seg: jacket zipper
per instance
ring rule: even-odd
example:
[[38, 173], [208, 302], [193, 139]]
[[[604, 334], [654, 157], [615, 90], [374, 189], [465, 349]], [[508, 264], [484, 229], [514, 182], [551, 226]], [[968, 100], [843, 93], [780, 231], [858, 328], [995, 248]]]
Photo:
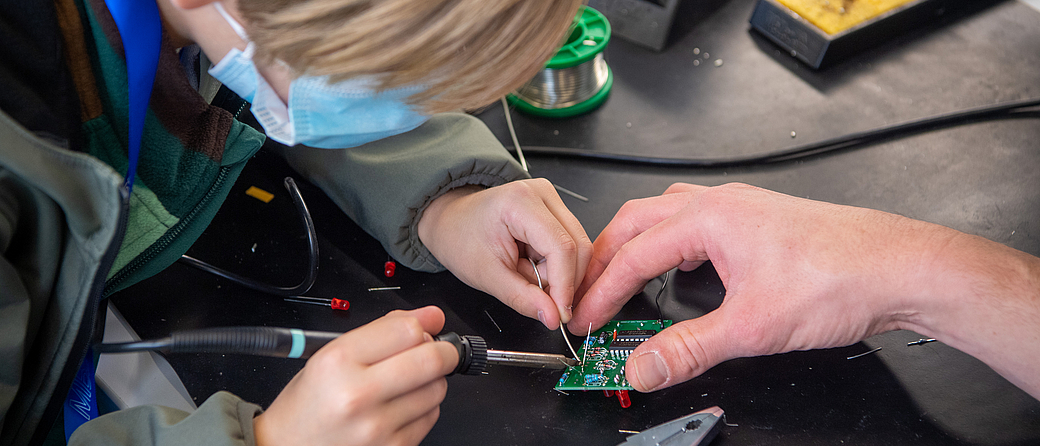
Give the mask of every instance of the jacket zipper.
[[[229, 166], [220, 167], [217, 179], [214, 185], [195, 208], [179, 221], [177, 225], [169, 231], [147, 250], [132, 261], [113, 277], [107, 284], [104, 291], [103, 297], [107, 297], [133, 273], [149, 262], [170, 244], [180, 233], [185, 225], [191, 221], [200, 210], [202, 206], [212, 200], [214, 193], [225, 182], [230, 170]], [[249, 103], [235, 95], [228, 89], [226, 93], [231, 94], [233, 98], [237, 99], [237, 109], [233, 112], [221, 105], [216, 105], [230, 112], [234, 119], [238, 119]], [[221, 87], [222, 91], [227, 89], [226, 85]], [[227, 102], [226, 98], [221, 102]]]
[[192, 222], [199, 212], [211, 201], [221, 188], [229, 175], [230, 167], [222, 166], [219, 171], [215, 182], [200, 202], [172, 228], [143, 253], [139, 255], [113, 277], [104, 288], [103, 297], [108, 297], [115, 289], [129, 278], [132, 274], [151, 261], [177, 238], [187, 225]]

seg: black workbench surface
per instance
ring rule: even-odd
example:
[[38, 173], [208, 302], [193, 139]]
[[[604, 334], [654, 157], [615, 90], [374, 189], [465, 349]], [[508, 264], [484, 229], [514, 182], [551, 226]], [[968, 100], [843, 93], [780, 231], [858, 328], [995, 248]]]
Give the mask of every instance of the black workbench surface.
[[[814, 73], [748, 29], [753, 0], [687, 1], [668, 48], [657, 54], [615, 38], [605, 52], [615, 78], [613, 94], [599, 111], [563, 122], [513, 115], [521, 145], [568, 147], [594, 151], [700, 157], [759, 153], [943, 112], [1013, 100], [1040, 97], [1040, 13], [1017, 1], [999, 2], [962, 16], [952, 11], [935, 26], [919, 30], [824, 71]], [[684, 384], [652, 394], [632, 394], [633, 407], [626, 409], [597, 392], [553, 392], [559, 373], [497, 367], [486, 376], [451, 376], [440, 420], [423, 444], [618, 444], [626, 437], [617, 430], [640, 430], [716, 404], [727, 412], [728, 422], [713, 445], [865, 444], [869, 445], [1040, 444], [1040, 404], [971, 357], [939, 343], [908, 347], [918, 334], [894, 331], [849, 347], [729, 361]], [[529, 159], [532, 172], [590, 198], [588, 203], [565, 196], [564, 200], [594, 239], [625, 200], [658, 194], [675, 181], [712, 185], [740, 181], [798, 196], [889, 211], [982, 236], [1040, 256], [1040, 121], [1031, 118], [967, 125], [810, 160], [775, 166], [720, 170], [677, 170], [538, 157]], [[342, 313], [265, 296], [180, 264], [112, 298], [142, 337], [158, 337], [172, 330], [231, 325], [267, 325], [346, 331], [394, 309], [436, 304], [447, 312], [446, 330], [484, 336], [491, 348], [565, 353], [559, 332], [549, 332], [487, 295], [471, 290], [449, 274], [422, 274], [400, 268], [392, 279], [381, 274], [386, 253], [311, 185], [302, 184], [319, 232], [321, 255], [319, 279], [309, 295], [350, 299], [352, 309]], [[193, 255], [244, 274], [287, 285], [299, 280], [305, 260], [303, 233], [280, 180], [291, 172], [274, 156], [262, 152], [249, 166], [213, 225], [192, 250]], [[168, 358], [196, 400], [225, 389], [266, 406], [302, 365], [302, 361], [213, 355], [183, 355]], [[675, 274], [660, 303], [665, 317], [680, 320], [704, 314], [719, 305], [725, 290], [708, 264], [694, 272]], [[636, 296], [617, 318], [656, 319], [651, 293]], [[506, 145], [510, 145], [500, 106], [479, 114]], [[242, 194], [252, 184], [279, 194], [266, 205]], [[845, 358], [881, 346], [881, 352], [851, 360]], [[368, 292], [375, 286], [401, 286], [399, 291]]]

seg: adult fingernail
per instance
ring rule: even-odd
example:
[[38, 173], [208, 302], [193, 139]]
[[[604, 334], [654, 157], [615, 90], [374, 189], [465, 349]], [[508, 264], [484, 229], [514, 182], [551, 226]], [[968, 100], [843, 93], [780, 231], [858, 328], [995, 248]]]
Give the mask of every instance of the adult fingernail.
[[665, 383], [668, 378], [668, 370], [666, 365], [660, 356], [655, 352], [648, 352], [640, 355], [635, 358], [635, 377], [642, 386], [648, 391], [654, 390], [658, 387]]
[[434, 339], [432, 335], [428, 333], [423, 333], [423, 337], [425, 342], [432, 342]]
[[537, 317], [540, 322], [548, 328], [550, 328], [547, 323], [545, 317], [544, 311], [540, 310], [537, 313]]

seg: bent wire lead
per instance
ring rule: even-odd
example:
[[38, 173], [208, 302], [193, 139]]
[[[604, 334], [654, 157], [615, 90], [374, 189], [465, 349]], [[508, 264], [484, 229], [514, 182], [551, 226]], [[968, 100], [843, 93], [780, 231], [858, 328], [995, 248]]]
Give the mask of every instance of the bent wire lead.
[[883, 347], [878, 347], [869, 351], [859, 354], [852, 356], [847, 357], [846, 359], [849, 360], [855, 359], [875, 353], [883, 349], [881, 348]]

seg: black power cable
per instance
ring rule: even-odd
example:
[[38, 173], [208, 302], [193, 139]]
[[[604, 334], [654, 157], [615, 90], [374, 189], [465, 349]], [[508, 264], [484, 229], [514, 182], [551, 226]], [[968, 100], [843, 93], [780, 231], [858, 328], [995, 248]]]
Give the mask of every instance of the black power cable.
[[283, 182], [300, 214], [302, 222], [306, 229], [308, 244], [308, 261], [307, 274], [300, 284], [290, 287], [281, 287], [268, 284], [230, 272], [184, 254], [179, 260], [189, 265], [216, 275], [251, 289], [278, 296], [298, 296], [304, 294], [311, 288], [317, 277], [319, 253], [315, 227], [308, 209], [296, 184], [292, 178], [286, 177]]
[[599, 152], [568, 148], [524, 146], [523, 151], [528, 155], [578, 159], [584, 159], [633, 165], [686, 168], [722, 168], [745, 167], [784, 163], [820, 155], [859, 148], [885, 141], [909, 136], [931, 130], [947, 128], [970, 123], [994, 120], [1025, 117], [1035, 118], [1040, 117], [1040, 99], [1029, 99], [969, 109], [901, 123], [762, 154], [727, 158], [676, 158]]
[[147, 351], [154, 351], [167, 354], [172, 353], [206, 353], [237, 354], [289, 358], [306, 358], [343, 333], [314, 331], [275, 327], [220, 327], [205, 329], [174, 332], [170, 336], [158, 339], [112, 344], [99, 344], [96, 349], [101, 353], [125, 353]]

